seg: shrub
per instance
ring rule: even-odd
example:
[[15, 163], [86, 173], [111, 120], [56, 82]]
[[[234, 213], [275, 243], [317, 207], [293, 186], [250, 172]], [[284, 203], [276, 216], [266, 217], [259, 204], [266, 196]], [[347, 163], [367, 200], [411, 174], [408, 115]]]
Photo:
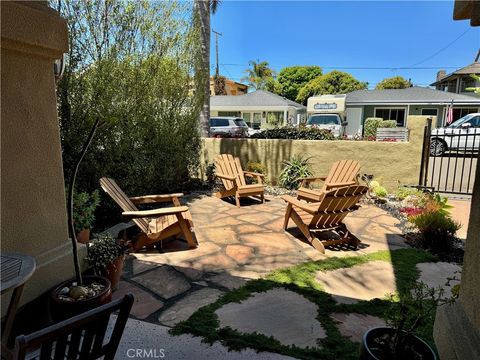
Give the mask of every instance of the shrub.
[[365, 121], [364, 137], [368, 139], [377, 137], [376, 136], [378, 127], [379, 128], [393, 128], [397, 126], [397, 124], [395, 120], [384, 120], [381, 118], [367, 118]]
[[249, 171], [258, 173], [262, 174], [266, 174], [266, 166], [263, 164], [259, 162], [255, 162], [249, 161], [246, 166], [246, 170]]
[[377, 186], [373, 188], [373, 191], [376, 196], [382, 198], [386, 196], [387, 196], [388, 192], [387, 191], [384, 187], [380, 186]]
[[409, 196], [422, 196], [423, 194], [423, 192], [415, 188], [405, 187], [399, 187], [396, 192], [395, 195], [397, 199], [401, 201], [408, 197]]
[[88, 244], [87, 249], [87, 255], [86, 259], [88, 263], [94, 270], [95, 274], [99, 275], [103, 275], [108, 266], [113, 263], [114, 260], [125, 253], [126, 248], [120, 244], [113, 238], [111, 234], [107, 233], [99, 237], [91, 240]]
[[365, 120], [364, 135], [366, 137], [375, 137], [376, 135], [377, 129], [383, 121], [383, 119], [381, 118], [368, 118]]
[[439, 211], [426, 211], [418, 215], [409, 217], [409, 221], [415, 225], [421, 234], [422, 238], [420, 245], [423, 248], [430, 249], [434, 252], [447, 251], [453, 247], [453, 242], [455, 239], [456, 232], [460, 229], [460, 224], [452, 219], [447, 215]]
[[[266, 174], [266, 166], [259, 162], [253, 162], [249, 161], [246, 166], [246, 171], [249, 171], [258, 173], [262, 174]], [[247, 183], [252, 184], [257, 183], [257, 178], [247, 177], [246, 178]]]
[[207, 182], [212, 183], [214, 182], [215, 176], [216, 168], [214, 163], [206, 163], [205, 170], [205, 174], [207, 178]]
[[282, 127], [280, 128], [276, 128], [264, 130], [258, 133], [254, 134], [250, 136], [251, 138], [262, 139], [288, 139], [311, 140], [333, 140], [334, 138], [333, 134], [328, 130], [324, 129], [320, 129], [312, 127], [308, 128], [304, 127]]
[[98, 206], [100, 202], [99, 191], [95, 189], [91, 194], [86, 192], [74, 192], [73, 203], [74, 208], [73, 214], [73, 218], [75, 229], [77, 233], [85, 229], [90, 229], [95, 219], [95, 211]]
[[393, 128], [397, 127], [397, 122], [394, 120], [383, 120], [380, 124], [379, 128]]
[[296, 155], [289, 161], [284, 161], [284, 167], [280, 174], [279, 178], [279, 182], [281, 186], [289, 189], [298, 189], [300, 183], [299, 178], [304, 177], [309, 177], [313, 175], [309, 161], [310, 158], [305, 158], [300, 155]]

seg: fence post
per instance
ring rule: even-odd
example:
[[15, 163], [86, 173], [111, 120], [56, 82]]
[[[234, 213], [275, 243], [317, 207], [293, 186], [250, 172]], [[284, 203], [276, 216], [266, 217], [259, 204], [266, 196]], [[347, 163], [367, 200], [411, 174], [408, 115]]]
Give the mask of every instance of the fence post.
[[430, 139], [432, 123], [432, 117], [427, 118], [425, 128], [424, 126], [423, 144], [421, 160], [419, 179], [419, 186], [427, 186], [427, 181], [429, 161]]

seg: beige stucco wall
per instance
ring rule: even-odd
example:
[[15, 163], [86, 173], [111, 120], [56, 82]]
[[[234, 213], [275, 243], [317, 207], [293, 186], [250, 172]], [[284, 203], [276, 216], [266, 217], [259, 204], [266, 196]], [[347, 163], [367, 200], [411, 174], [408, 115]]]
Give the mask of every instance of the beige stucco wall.
[[[43, 3], [2, 2], [1, 7], [1, 202], [1, 250], [33, 255], [37, 262], [37, 270], [25, 286], [22, 303], [29, 301], [73, 274], [70, 242], [68, 238], [63, 175], [53, 67], [53, 61], [68, 50], [67, 26], [65, 21]], [[2, 316], [8, 299], [9, 293], [2, 297]]]
[[292, 158], [296, 153], [309, 157], [315, 174], [320, 175], [326, 175], [333, 161], [344, 159], [353, 159], [359, 161], [362, 167], [361, 173], [374, 174], [379, 181], [390, 190], [395, 190], [399, 184], [418, 184], [423, 134], [423, 130], [427, 116], [409, 116], [408, 123], [410, 130], [410, 141], [405, 143], [396, 143], [336, 140], [332, 141], [241, 139], [205, 139], [202, 155], [202, 164], [213, 162], [215, 155], [222, 153], [229, 153], [239, 157], [244, 165], [249, 161], [259, 161], [267, 166], [267, 175], [270, 182], [275, 183], [282, 168], [282, 162]]

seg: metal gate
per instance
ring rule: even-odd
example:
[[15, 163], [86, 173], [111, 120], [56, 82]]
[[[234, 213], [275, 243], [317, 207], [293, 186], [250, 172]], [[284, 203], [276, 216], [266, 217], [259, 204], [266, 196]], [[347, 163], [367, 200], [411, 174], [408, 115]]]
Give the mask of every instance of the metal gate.
[[[419, 180], [419, 185], [437, 192], [455, 194], [472, 194], [475, 177], [475, 172], [479, 156], [480, 138], [480, 127], [468, 126], [461, 126], [457, 128], [448, 128], [432, 129], [432, 120], [428, 119], [424, 131], [423, 147]], [[478, 120], [480, 125], [480, 116]]]

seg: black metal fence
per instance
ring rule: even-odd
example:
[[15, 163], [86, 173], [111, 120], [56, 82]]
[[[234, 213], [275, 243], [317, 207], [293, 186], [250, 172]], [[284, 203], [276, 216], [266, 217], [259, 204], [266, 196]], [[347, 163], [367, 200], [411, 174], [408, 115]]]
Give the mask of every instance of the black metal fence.
[[431, 120], [429, 120], [425, 128], [423, 146], [421, 168], [419, 182], [420, 186], [431, 189], [436, 192], [456, 194], [472, 194], [480, 144], [480, 128], [476, 127], [468, 127], [431, 129]]

